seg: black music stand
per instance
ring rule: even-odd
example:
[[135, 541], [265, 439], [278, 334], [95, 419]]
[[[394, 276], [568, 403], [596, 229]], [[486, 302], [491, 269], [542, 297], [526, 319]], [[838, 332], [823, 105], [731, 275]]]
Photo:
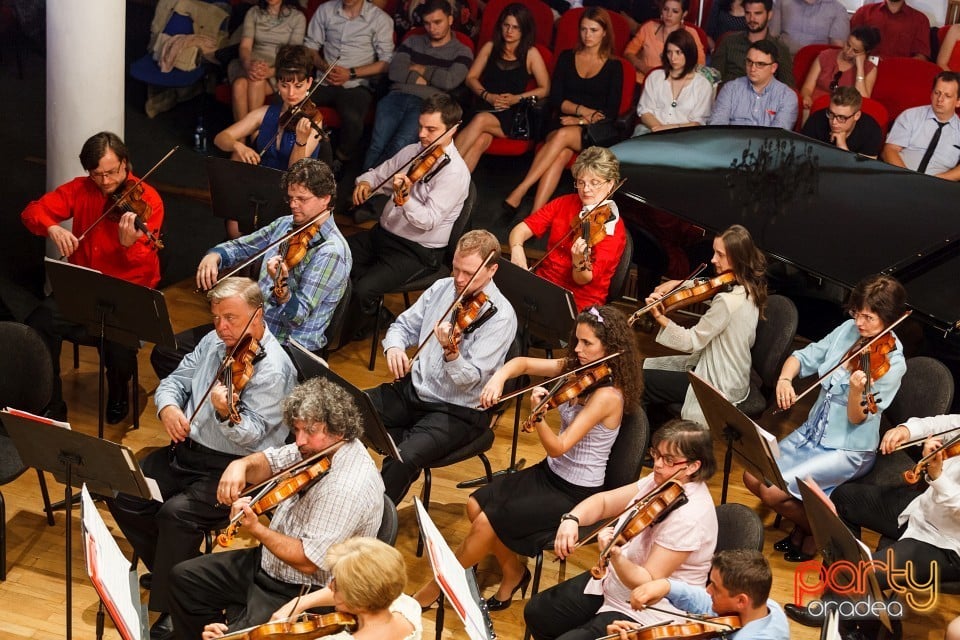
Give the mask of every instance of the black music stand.
[[[501, 257], [494, 278], [495, 284], [511, 304], [517, 317], [521, 356], [527, 354], [534, 339], [553, 345], [558, 345], [569, 338], [571, 329], [576, 321], [577, 309], [571, 292], [534, 274]], [[520, 413], [523, 395], [517, 397], [509, 468], [494, 472], [493, 477], [516, 471], [523, 467], [525, 460], [516, 460], [519, 433]], [[486, 484], [486, 476], [476, 478], [458, 483], [457, 488], [471, 488]]]
[[107, 339], [130, 348], [139, 349], [141, 340], [176, 349], [175, 335], [171, 326], [163, 292], [106, 275], [98, 271], [46, 258], [46, 269], [60, 313], [69, 320], [84, 326], [91, 335], [97, 336], [100, 352], [98, 390], [98, 437], [102, 438], [104, 430], [105, 382], [104, 345]]
[[289, 339], [287, 350], [301, 378], [307, 380], [316, 377], [322, 377], [346, 390], [354, 399], [360, 411], [364, 426], [364, 434], [362, 440], [365, 445], [384, 456], [389, 456], [402, 462], [402, 458], [392, 438], [384, 425], [369, 396], [330, 369], [320, 357], [308, 350], [294, 339]]
[[[2, 410], [3, 422], [24, 465], [52, 473], [55, 479], [64, 484], [65, 504], [72, 505], [72, 487], [81, 487], [85, 482], [91, 491], [103, 495], [114, 496], [120, 492], [149, 499], [151, 495], [147, 482], [131, 450], [122, 445], [64, 428], [51, 420], [17, 411]], [[65, 553], [66, 569], [66, 639], [72, 638], [72, 514], [69, 507], [66, 512], [66, 548]]]
[[[862, 566], [860, 562], [871, 562], [871, 557], [866, 549], [853, 535], [840, 519], [829, 501], [812, 481], [798, 478], [797, 481], [803, 504], [818, 550], [821, 554], [825, 566], [841, 560], [850, 562], [854, 566]], [[866, 575], [871, 597], [877, 602], [884, 602], [884, 596], [874, 573], [870, 570]], [[882, 609], [877, 613], [881, 624], [892, 634], [893, 630], [888, 613]]]
[[284, 201], [285, 194], [280, 189], [280, 179], [284, 172], [274, 169], [216, 157], [207, 156], [207, 168], [213, 214], [217, 217], [237, 221], [241, 234], [246, 235], [289, 213], [289, 208]]
[[692, 371], [688, 371], [687, 375], [711, 431], [716, 439], [727, 441], [727, 448], [724, 460], [724, 476], [722, 488], [721, 505], [726, 501], [730, 471], [734, 452], [769, 486], [774, 485], [786, 492], [787, 487], [776, 461], [770, 444], [759, 432], [760, 427], [731, 403], [715, 388]]

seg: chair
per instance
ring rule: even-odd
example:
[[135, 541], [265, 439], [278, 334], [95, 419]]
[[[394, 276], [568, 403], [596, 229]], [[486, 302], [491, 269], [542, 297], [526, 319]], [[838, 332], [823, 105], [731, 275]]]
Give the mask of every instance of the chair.
[[780, 370], [791, 349], [798, 325], [798, 312], [792, 301], [781, 295], [770, 295], [767, 300], [764, 319], [758, 321], [755, 340], [751, 352], [752, 369], [757, 375], [751, 379], [750, 389], [748, 397], [738, 405], [738, 409], [750, 417], [755, 418], [761, 415], [768, 405], [768, 395], [775, 387]]
[[608, 305], [623, 297], [632, 262], [633, 250], [633, 243], [631, 235], [628, 231], [626, 234], [626, 243], [615, 271], [610, 280], [606, 302]]
[[[513, 157], [524, 155], [534, 149], [537, 141], [532, 139], [523, 140], [508, 138], [494, 138], [488, 148], [484, 151], [484, 155], [505, 156]], [[543, 59], [548, 72], [552, 75], [554, 64], [554, 60], [552, 52], [546, 47], [540, 44], [535, 44]], [[532, 77], [527, 86], [527, 90], [535, 89], [536, 83]]]
[[716, 512], [718, 523], [718, 534], [715, 552], [737, 549], [754, 549], [762, 552], [764, 543], [764, 527], [760, 518], [753, 509], [741, 504], [733, 503], [727, 503], [716, 506]]
[[908, 108], [930, 104], [930, 95], [935, 76], [942, 70], [934, 63], [920, 59], [891, 57], [881, 59], [878, 69], [877, 78], [871, 97], [886, 106], [891, 122], [903, 111]]
[[352, 282], [348, 277], [346, 283], [346, 287], [332, 314], [325, 332], [326, 342], [322, 349], [321, 356], [324, 360], [328, 360], [330, 346], [340, 343], [342, 333], [352, 293]]
[[504, 8], [513, 2], [519, 1], [529, 8], [533, 16], [536, 27], [536, 42], [550, 49], [553, 39], [554, 17], [552, 9], [545, 3], [540, 0], [491, 0], [483, 10], [479, 34], [477, 38], [477, 44], [478, 48], [492, 39], [492, 35], [498, 19]]
[[[134, 358], [134, 362], [131, 390], [131, 403], [133, 414], [133, 429], [139, 429], [140, 407], [139, 400], [139, 365], [138, 358]], [[75, 370], [79, 368], [79, 347], [84, 346], [98, 348], [98, 356], [103, 357], [99, 352], [99, 338], [91, 336], [87, 339], [83, 340], [75, 340], [69, 339], [73, 348], [73, 365]]]
[[381, 541], [393, 546], [397, 538], [399, 525], [398, 514], [396, 507], [390, 498], [385, 493], [384, 497], [383, 514], [381, 524], [376, 536]]
[[[28, 326], [12, 322], [0, 322], [0, 343], [4, 356], [0, 364], [0, 407], [10, 407], [37, 414], [42, 412], [50, 400], [53, 387], [53, 367], [49, 352], [39, 334]], [[4, 427], [0, 422], [0, 485], [7, 484], [21, 475], [26, 469]], [[0, 581], [6, 580], [6, 527], [5, 502], [0, 492]], [[36, 470], [49, 526], [55, 525], [45, 479], [41, 470]]]
[[[579, 25], [581, 17], [585, 10], [582, 6], [570, 9], [562, 14], [556, 25], [557, 31], [553, 49], [556, 55], [567, 49], [574, 49], [579, 41]], [[631, 38], [629, 25], [624, 17], [619, 12], [609, 11], [611, 22], [613, 27], [614, 45], [613, 55], [621, 56]]]
[[823, 44], [812, 44], [803, 47], [796, 52], [793, 62], [793, 68], [795, 87], [797, 90], [801, 89], [805, 81], [807, 75], [814, 61], [821, 52], [827, 49], [838, 48], [831, 45]]
[[[467, 197], [464, 203], [460, 214], [453, 226], [443, 262], [435, 271], [423, 275], [419, 275], [401, 285], [393, 293], [402, 293], [407, 307], [410, 307], [409, 293], [426, 290], [437, 281], [450, 275], [453, 256], [458, 241], [466, 231], [477, 200], [477, 192], [475, 184], [471, 181]], [[380, 322], [383, 306], [384, 296], [380, 295], [378, 302], [375, 318], [374, 329], [368, 367], [370, 371], [374, 371], [380, 338]]]
[[[883, 132], [887, 132], [890, 122], [889, 115], [886, 108], [879, 102], [871, 98], [862, 98], [862, 104], [861, 109], [863, 113], [872, 117]], [[827, 94], [816, 99], [811, 106], [811, 114], [828, 107], [831, 99]]]

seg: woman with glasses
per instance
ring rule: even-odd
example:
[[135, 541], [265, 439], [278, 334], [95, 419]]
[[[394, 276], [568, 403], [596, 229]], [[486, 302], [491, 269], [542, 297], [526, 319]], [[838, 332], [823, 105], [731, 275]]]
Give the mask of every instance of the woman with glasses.
[[880, 33], [875, 27], [863, 26], [852, 30], [843, 47], [839, 49], [829, 48], [821, 52], [812, 63], [800, 92], [804, 111], [804, 120], [809, 114], [809, 109], [819, 97], [832, 94], [839, 86], [851, 86], [856, 88], [863, 97], [870, 97], [877, 78], [877, 67], [867, 58], [880, 42]]
[[709, 117], [714, 97], [713, 84], [697, 69], [695, 37], [684, 30], [676, 30], [667, 37], [666, 45], [661, 56], [662, 68], [652, 71], [647, 77], [637, 109], [640, 121], [634, 132], [634, 136], [670, 129], [704, 125]]
[[[626, 245], [626, 232], [615, 202], [606, 198], [620, 179], [619, 162], [614, 154], [606, 148], [593, 146], [582, 152], [571, 168], [577, 193], [558, 197], [537, 210], [513, 228], [509, 235], [511, 261], [524, 269], [529, 268], [523, 246], [529, 239], [547, 234], [547, 247], [549, 251], [536, 269], [537, 275], [571, 291], [578, 309], [604, 304], [608, 298], [610, 282]], [[606, 236], [590, 248], [580, 232], [570, 233], [576, 219], [601, 204], [609, 205], [609, 219], [604, 225]]]
[[[631, 592], [635, 587], [660, 578], [670, 578], [701, 587], [705, 584], [716, 545], [718, 527], [713, 499], [705, 483], [716, 470], [711, 433], [700, 425], [684, 420], [674, 420], [654, 433], [652, 445], [653, 472], [636, 482], [616, 489], [595, 494], [578, 504], [561, 517], [555, 538], [554, 551], [562, 559], [574, 553], [581, 526], [601, 525], [611, 519], [619, 526], [618, 516], [639, 498], [663, 486], [671, 477], [682, 489], [687, 503], [665, 511], [664, 516], [627, 541], [611, 546], [605, 575], [597, 580], [586, 572], [532, 597], [523, 614], [528, 628], [537, 640], [591, 640], [606, 635], [606, 625], [625, 618], [646, 625], [660, 624], [675, 618], [667, 613], [632, 609], [629, 603]], [[607, 527], [597, 536], [600, 549], [606, 548], [611, 543], [613, 528]]]
[[613, 27], [608, 12], [601, 7], [589, 7], [582, 14], [579, 25], [580, 40], [575, 50], [565, 50], [558, 55], [551, 84], [550, 103], [556, 114], [552, 122], [552, 130], [535, 156], [530, 168], [520, 184], [511, 191], [503, 202], [503, 210], [512, 215], [516, 213], [529, 189], [537, 185], [532, 211], [538, 211], [554, 193], [566, 166], [574, 154], [592, 145], [607, 146], [619, 140], [620, 136], [614, 124], [620, 106], [623, 84], [623, 64], [613, 55], [614, 43]]
[[[507, 380], [525, 375], [553, 377], [619, 352], [620, 356], [606, 362], [612, 374], [586, 389], [577, 397], [557, 407], [560, 419], [559, 432], [555, 433], [545, 418], [533, 421], [532, 426], [548, 456], [537, 465], [501, 477], [472, 494], [466, 506], [472, 527], [456, 553], [464, 568], [476, 564], [492, 553], [500, 564], [503, 578], [497, 591], [485, 601], [489, 610], [503, 610], [511, 605], [513, 595], [519, 590], [524, 596], [532, 576], [520, 556], [534, 556], [552, 536], [559, 518], [578, 503], [602, 489], [610, 452], [617, 438], [624, 413], [638, 411], [641, 388], [639, 358], [633, 335], [622, 313], [611, 307], [591, 307], [579, 315], [569, 343], [574, 346], [567, 358], [551, 359], [520, 357], [510, 360], [493, 375], [480, 394], [484, 408], [496, 405]], [[435, 582], [429, 582], [415, 596], [422, 605], [428, 606], [439, 596], [439, 588]], [[544, 387], [535, 387], [531, 394], [531, 406], [537, 406], [548, 393]]]
[[646, 77], [652, 70], [661, 66], [662, 62], [661, 58], [669, 35], [680, 30], [686, 30], [694, 39], [696, 50], [696, 64], [705, 65], [705, 53], [695, 27], [683, 24], [689, 8], [689, 0], [665, 0], [661, 5], [660, 19], [649, 21], [643, 24], [625, 48], [624, 57], [636, 68], [636, 83], [642, 86]]
[[[644, 399], [646, 405], [668, 405], [682, 402], [681, 417], [706, 425], [702, 411], [685, 373], [690, 369], [714, 386], [732, 403], [736, 404], [746, 399], [750, 387], [751, 351], [754, 341], [758, 320], [762, 315], [767, 300], [766, 263], [764, 255], [755, 245], [749, 231], [741, 225], [733, 225], [713, 239], [713, 255], [711, 263], [717, 275], [732, 273], [732, 281], [713, 296], [708, 310], [693, 327], [680, 326], [663, 313], [658, 305], [648, 312], [660, 327], [655, 342], [686, 355], [667, 356], [648, 358], [644, 361], [645, 388]], [[655, 303], [682, 285], [695, 284], [673, 280], [660, 284], [646, 299], [647, 304]]]
[[[777, 462], [789, 492], [767, 485], [748, 472], [743, 473], [746, 486], [768, 506], [795, 523], [793, 532], [774, 546], [790, 562], [800, 562], [813, 558], [815, 545], [799, 493], [797, 480], [810, 478], [828, 495], [840, 484], [864, 474], [873, 466], [880, 438], [879, 431], [882, 411], [890, 405], [896, 395], [906, 368], [902, 345], [894, 335], [895, 349], [886, 354], [890, 368], [877, 379], [870, 379], [869, 372], [841, 367], [821, 381], [819, 394], [804, 423], [779, 443], [780, 456]], [[783, 365], [776, 388], [778, 406], [785, 411], [798, 399], [793, 384], [794, 377], [823, 376], [839, 363], [857, 345], [862, 344], [881, 333], [904, 313], [906, 294], [901, 284], [891, 276], [877, 275], [862, 280], [851, 293], [846, 307], [852, 317], [821, 340], [793, 353]], [[870, 412], [865, 404], [868, 391], [876, 403], [876, 412]]]
[[[465, 84], [478, 98], [477, 112], [455, 141], [457, 148], [472, 173], [479, 160], [494, 138], [509, 137], [521, 100], [532, 98], [542, 101], [550, 92], [550, 78], [543, 58], [534, 45], [536, 33], [534, 19], [529, 9], [521, 3], [511, 3], [501, 12], [493, 32], [493, 39], [480, 48], [466, 77]], [[528, 88], [531, 78], [535, 81], [535, 88]]]

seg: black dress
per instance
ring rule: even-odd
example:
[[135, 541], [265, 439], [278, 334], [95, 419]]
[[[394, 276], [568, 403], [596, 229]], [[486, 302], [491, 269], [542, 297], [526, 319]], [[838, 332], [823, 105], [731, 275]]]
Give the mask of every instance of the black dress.
[[[623, 82], [623, 66], [618, 58], [609, 58], [595, 77], [583, 78], [578, 74], [575, 64], [575, 55], [573, 50], [565, 50], [559, 54], [553, 76], [550, 98], [551, 104], [556, 114], [553, 119], [551, 129], [560, 128], [560, 109], [563, 101], [567, 100], [594, 110], [599, 110], [607, 117], [595, 127], [582, 127], [584, 133], [583, 148], [591, 145], [608, 146], [620, 140], [612, 124], [618, 114], [621, 101]], [[588, 136], [591, 129], [604, 132], [601, 136], [590, 139]]]
[[[508, 61], [501, 58], [495, 60], [491, 57], [481, 73], [480, 80], [481, 84], [489, 94], [510, 94], [517, 95], [525, 91], [531, 75], [527, 70], [526, 52], [523, 59]], [[509, 136], [511, 130], [515, 112], [515, 107], [500, 111], [490, 111], [498, 120], [504, 133]], [[477, 112], [489, 110], [490, 106], [486, 101], [479, 101]]]

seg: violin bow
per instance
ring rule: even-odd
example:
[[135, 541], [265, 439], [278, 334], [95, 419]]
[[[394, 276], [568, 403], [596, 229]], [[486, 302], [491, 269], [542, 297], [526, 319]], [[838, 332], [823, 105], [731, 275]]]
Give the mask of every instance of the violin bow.
[[[825, 380], [829, 378], [835, 371], [842, 367], [868, 349], [876, 342], [905, 320], [912, 314], [912, 310], [907, 310], [895, 321], [850, 355], [844, 358], [801, 393], [795, 397], [792, 407], [801, 399], [807, 395], [816, 388]], [[786, 410], [778, 408], [771, 413], [776, 414]]]
[[[675, 616], [694, 621], [703, 624], [712, 626], [722, 631], [727, 632], [737, 631], [735, 628], [728, 624], [711, 620], [708, 616], [697, 614], [690, 612], [681, 612], [671, 611], [651, 605], [645, 605], [644, 609]], [[714, 616], [717, 617], [726, 617], [724, 616]]]
[[404, 172], [407, 167], [414, 164], [432, 152], [444, 137], [448, 133], [461, 124], [463, 120], [459, 120], [445, 129], [441, 134], [422, 150], [410, 159], [403, 163], [398, 170], [382, 180], [376, 187], [371, 188], [368, 196], [361, 202], [349, 208], [348, 212], [360, 207], [367, 203], [382, 188], [396, 176]]
[[240, 336], [235, 344], [218, 368], [214, 377], [201, 399], [197, 403], [193, 412], [189, 419], [188, 423], [192, 424], [198, 413], [214, 387], [227, 367], [234, 358], [244, 336], [246, 336], [247, 332], [258, 312], [263, 312], [263, 305], [261, 304], [256, 308], [251, 316], [247, 321]]
[[[616, 191], [621, 188], [626, 181], [626, 178], [621, 178], [604, 197], [589, 209], [585, 205], [578, 217], [581, 223], [589, 214], [594, 209], [611, 198]], [[571, 226], [570, 230], [556, 243], [545, 252], [528, 270], [532, 272], [556, 249], [567, 240], [578, 230], [578, 226]]]
[[546, 386], [558, 381], [562, 382], [565, 379], [587, 369], [596, 366], [623, 354], [619, 351], [614, 353], [580, 366], [570, 371], [558, 375], [543, 381], [533, 384], [504, 396], [499, 397], [494, 404], [498, 404], [511, 399], [517, 396], [524, 394], [538, 386]]
[[[673, 620], [669, 620], [649, 625], [643, 625], [636, 623], [636, 628], [631, 629], [626, 632], [628, 636], [632, 633], [635, 637], [638, 632], [669, 625], [673, 623]], [[619, 639], [621, 636], [619, 632], [611, 634], [605, 635], [595, 639], [596, 640], [612, 640]]]
[[[340, 60], [340, 54], [333, 62], [312, 86], [310, 90], [302, 100], [298, 104], [291, 108], [287, 116], [289, 122], [291, 120], [303, 110], [303, 105], [307, 102], [326, 79], [334, 67]], [[268, 149], [277, 143], [277, 140], [281, 137], [285, 126], [281, 126], [278, 119], [277, 132], [273, 137], [261, 150], [258, 155], [262, 158]]]
[[702, 263], [686, 278], [681, 280], [679, 284], [659, 299], [640, 308], [633, 313], [628, 320], [628, 326], [633, 326], [639, 319], [643, 315], [660, 304], [662, 299], [670, 296], [685, 288], [685, 283], [696, 278], [706, 269], [708, 263]]
[[[449, 306], [440, 317], [441, 319], [436, 326], [454, 310], [463, 300], [467, 291], [482, 271], [497, 254], [497, 250], [491, 250], [487, 255], [481, 264], [473, 274], [464, 287], [461, 293], [457, 295], [453, 302]], [[409, 360], [408, 367], [408, 372], [412, 367], [412, 363], [430, 340], [435, 335], [435, 331], [431, 331], [425, 339], [423, 340]]]
[[116, 209], [123, 200], [138, 187], [170, 157], [180, 148], [180, 145], [175, 145], [156, 163], [143, 176], [138, 179], [118, 197], [114, 199], [114, 201], [77, 239], [78, 242], [82, 241], [96, 225], [100, 223], [105, 217]]
[[[928, 438], [934, 438], [946, 435], [954, 432], [960, 430], [960, 426], [933, 433], [927, 436], [904, 442], [892, 450], [897, 451], [918, 445], [922, 445]], [[896, 425], [900, 427], [905, 425]]]

